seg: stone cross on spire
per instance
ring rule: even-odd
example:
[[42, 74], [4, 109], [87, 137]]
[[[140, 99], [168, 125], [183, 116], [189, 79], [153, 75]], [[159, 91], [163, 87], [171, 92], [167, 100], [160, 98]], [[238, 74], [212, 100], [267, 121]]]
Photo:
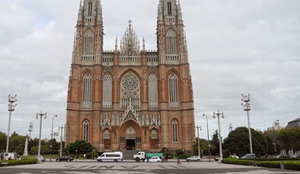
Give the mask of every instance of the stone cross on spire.
[[129, 23], [129, 27], [133, 26], [131, 25], [132, 21], [130, 18], [128, 22]]

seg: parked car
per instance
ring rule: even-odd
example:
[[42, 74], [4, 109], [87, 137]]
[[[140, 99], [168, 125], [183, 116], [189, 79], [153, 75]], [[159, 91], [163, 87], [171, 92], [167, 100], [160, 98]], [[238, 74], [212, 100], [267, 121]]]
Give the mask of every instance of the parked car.
[[238, 156], [234, 154], [235, 155], [231, 155], [228, 157], [233, 158], [239, 159], [239, 157]]
[[35, 156], [32, 158], [34, 158], [41, 161], [41, 162], [45, 162], [45, 160], [44, 156]]
[[155, 162], [159, 163], [162, 162], [161, 158], [157, 156], [152, 156], [152, 157], [147, 159], [146, 162]]
[[250, 154], [245, 154], [245, 155], [241, 157], [241, 159], [252, 158], [256, 158], [256, 155], [254, 154], [248, 153]]
[[295, 154], [291, 156], [289, 157], [291, 158], [300, 158], [300, 154]]
[[280, 154], [275, 157], [277, 158], [289, 158], [289, 156], [284, 154]]
[[69, 161], [69, 162], [73, 161], [73, 157], [67, 156], [62, 156], [58, 158], [57, 157], [56, 161]]
[[198, 156], [192, 156], [188, 158], [186, 158], [187, 163], [188, 162], [193, 161], [199, 162], [200, 161], [200, 157]]

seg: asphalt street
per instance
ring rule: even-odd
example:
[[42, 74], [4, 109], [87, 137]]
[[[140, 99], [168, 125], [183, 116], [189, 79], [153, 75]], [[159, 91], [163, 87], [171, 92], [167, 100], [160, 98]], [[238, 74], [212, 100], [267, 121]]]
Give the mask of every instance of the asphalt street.
[[177, 164], [176, 161], [172, 161], [165, 163], [137, 163], [132, 161], [114, 162], [99, 162], [92, 160], [79, 160], [81, 161], [65, 162], [51, 162], [47, 161], [40, 164], [26, 165], [18, 166], [0, 167], [0, 174], [93, 174], [97, 173], [104, 174], [113, 174], [117, 173], [128, 174], [197, 174], [201, 173], [206, 174], [295, 174], [299, 174], [300, 172], [291, 170], [277, 169], [266, 168], [254, 166], [228, 165], [213, 161], [203, 160], [200, 162], [182, 162], [182, 164]]

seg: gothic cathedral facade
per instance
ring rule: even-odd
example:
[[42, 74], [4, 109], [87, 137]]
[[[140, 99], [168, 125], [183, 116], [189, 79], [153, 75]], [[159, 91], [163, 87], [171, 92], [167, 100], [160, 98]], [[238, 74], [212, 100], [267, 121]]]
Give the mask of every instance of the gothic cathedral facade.
[[66, 144], [72, 143], [78, 140], [85, 140], [97, 148], [99, 152], [121, 150], [160, 150], [165, 147], [171, 150], [182, 149], [190, 151], [195, 140], [194, 109], [192, 81], [190, 71], [186, 41], [180, 3], [176, 0], [159, 0], [156, 32], [157, 38], [157, 51], [146, 51], [145, 42], [143, 38], [141, 47], [130, 20], [124, 35], [118, 44], [117, 38], [113, 51], [103, 51], [103, 31], [102, 6], [100, 0], [83, 0], [80, 4], [76, 29], [68, 89], [66, 125]]

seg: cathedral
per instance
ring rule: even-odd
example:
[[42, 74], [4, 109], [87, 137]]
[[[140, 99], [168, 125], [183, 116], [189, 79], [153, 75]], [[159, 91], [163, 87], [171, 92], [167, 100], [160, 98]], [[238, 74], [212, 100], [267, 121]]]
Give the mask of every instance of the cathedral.
[[100, 0], [84, 0], [80, 2], [72, 55], [72, 60], [69, 77], [65, 134], [66, 145], [81, 139], [88, 142], [100, 152], [122, 150], [160, 151], [163, 147], [173, 150], [180, 149], [191, 151], [195, 136], [193, 89], [184, 27], [180, 2], [176, 0], [158, 0], [156, 36], [157, 40], [157, 51], [148, 51], [145, 45], [145, 39], [139, 40], [134, 30], [130, 19], [120, 42], [116, 38], [114, 51], [103, 51], [103, 45], [104, 25], [102, 15], [102, 6]]

